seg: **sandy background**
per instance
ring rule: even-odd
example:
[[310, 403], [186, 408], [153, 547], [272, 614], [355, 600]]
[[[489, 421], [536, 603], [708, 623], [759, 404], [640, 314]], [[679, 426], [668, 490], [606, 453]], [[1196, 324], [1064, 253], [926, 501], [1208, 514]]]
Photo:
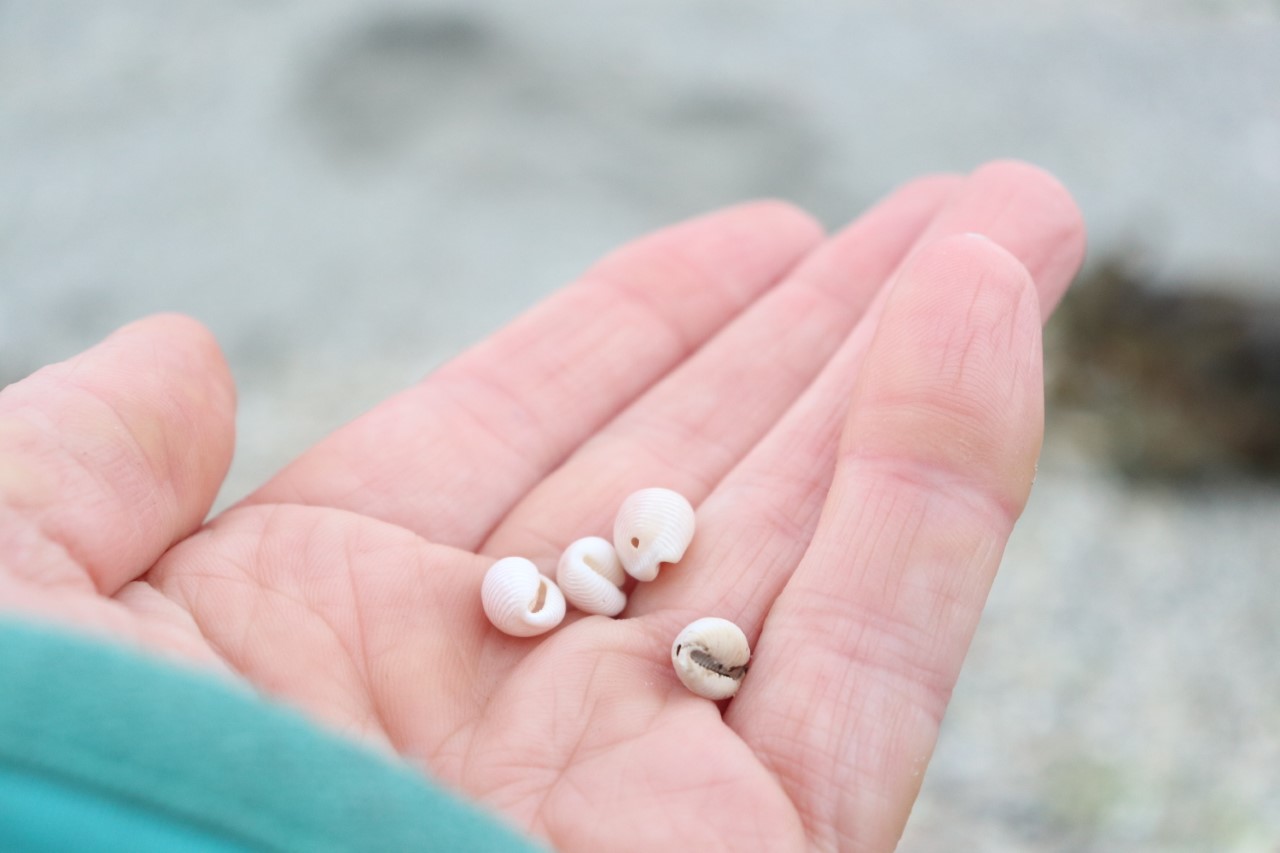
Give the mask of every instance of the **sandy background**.
[[[754, 195], [787, 196], [836, 227], [889, 187], [925, 170], [966, 169], [991, 156], [1023, 156], [1056, 171], [1082, 202], [1091, 231], [1090, 275], [1117, 259], [1154, 294], [1210, 293], [1261, 317], [1280, 295], [1280, 4], [1246, 0], [836, 3], [691, 2], [421, 3], [0, 0], [0, 385], [86, 346], [119, 324], [156, 309], [185, 310], [209, 324], [226, 348], [241, 391], [238, 456], [220, 503], [233, 500], [300, 449], [514, 316], [620, 241], [689, 214]], [[1144, 477], [1152, 448], [1126, 469], [1094, 439], [1115, 420], [1055, 417], [1035, 494], [1008, 552], [902, 847], [906, 851], [1280, 850], [1280, 487], [1245, 454], [1229, 474], [1192, 464], [1192, 477]], [[1280, 345], [1265, 323], [1251, 344], [1269, 366]], [[1139, 443], [1157, 409], [1133, 412]]]

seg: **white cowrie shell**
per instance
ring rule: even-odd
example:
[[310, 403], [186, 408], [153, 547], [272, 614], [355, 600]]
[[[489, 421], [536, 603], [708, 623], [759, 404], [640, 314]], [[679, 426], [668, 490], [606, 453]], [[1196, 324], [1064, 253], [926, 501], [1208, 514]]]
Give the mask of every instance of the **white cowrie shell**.
[[614, 617], [626, 607], [627, 596], [620, 588], [627, 578], [613, 545], [602, 537], [587, 537], [574, 541], [563, 553], [557, 566], [556, 581], [568, 602], [587, 613]]
[[681, 631], [672, 646], [672, 660], [677, 675], [682, 683], [696, 695], [713, 700], [728, 699], [736, 693], [747, 670], [751, 652], [744, 632], [734, 623], [718, 617], [704, 617], [693, 622]]
[[626, 572], [641, 581], [652, 581], [657, 577], [660, 564], [664, 562], [678, 562], [683, 556], [693, 536], [695, 527], [695, 513], [688, 500], [672, 490], [661, 488], [648, 488], [633, 493], [624, 501], [615, 520], [613, 535], [614, 545]]
[[563, 621], [566, 609], [565, 598], [555, 583], [541, 574], [533, 562], [521, 557], [508, 557], [495, 562], [486, 573], [481, 588], [482, 605], [486, 615], [494, 626], [504, 633], [518, 637], [531, 637], [547, 632]]

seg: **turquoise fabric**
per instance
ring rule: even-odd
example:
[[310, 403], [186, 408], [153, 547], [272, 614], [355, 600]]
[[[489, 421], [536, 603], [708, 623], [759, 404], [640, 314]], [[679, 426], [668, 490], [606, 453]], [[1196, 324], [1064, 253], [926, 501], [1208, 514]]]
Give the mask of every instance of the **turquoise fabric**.
[[417, 772], [313, 726], [297, 714], [212, 677], [162, 663], [111, 645], [16, 621], [0, 620], [0, 851], [197, 851], [201, 853], [238, 853], [242, 851], [529, 851], [540, 849], [472, 805], [434, 786]]
[[246, 853], [253, 849], [236, 840], [212, 832], [206, 827], [179, 820], [176, 816], [127, 799], [102, 796], [98, 791], [0, 765], [0, 850], [30, 853], [115, 853], [120, 850], [135, 853], [169, 853], [174, 850], [189, 853]]

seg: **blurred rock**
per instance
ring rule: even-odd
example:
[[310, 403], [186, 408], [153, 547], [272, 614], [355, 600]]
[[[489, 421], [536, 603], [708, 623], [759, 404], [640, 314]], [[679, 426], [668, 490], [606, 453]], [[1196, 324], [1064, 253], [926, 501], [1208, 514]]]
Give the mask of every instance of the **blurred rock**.
[[1158, 287], [1142, 279], [1138, 265], [1114, 259], [1096, 265], [1071, 288], [1046, 332], [1047, 406], [1050, 426], [1131, 478], [1185, 481], [1230, 477], [1280, 477], [1280, 301], [1231, 295], [1280, 290], [1280, 285], [1267, 288], [1184, 282]]

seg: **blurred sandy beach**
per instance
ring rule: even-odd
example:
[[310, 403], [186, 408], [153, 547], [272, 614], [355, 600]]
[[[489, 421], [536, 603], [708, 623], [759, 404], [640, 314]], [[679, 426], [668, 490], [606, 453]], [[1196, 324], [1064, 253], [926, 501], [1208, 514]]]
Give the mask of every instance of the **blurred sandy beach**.
[[617, 2], [307, 3], [0, 1], [0, 386], [95, 342], [118, 325], [155, 310], [183, 310], [211, 326], [227, 353], [241, 393], [237, 458], [219, 504], [233, 502], [299, 450], [513, 317], [622, 241], [685, 216], [750, 197], [781, 196], [807, 207], [835, 229], [893, 186], [922, 172], [968, 169], [991, 157], [1023, 157], [1054, 171], [1078, 197], [1090, 227], [1091, 258], [1081, 288], [1049, 331], [1050, 432], [1033, 499], [1012, 540], [901, 848], [905, 851], [1277, 851], [1280, 842], [1280, 446], [1280, 4], [1261, 0], [912, 3]]

